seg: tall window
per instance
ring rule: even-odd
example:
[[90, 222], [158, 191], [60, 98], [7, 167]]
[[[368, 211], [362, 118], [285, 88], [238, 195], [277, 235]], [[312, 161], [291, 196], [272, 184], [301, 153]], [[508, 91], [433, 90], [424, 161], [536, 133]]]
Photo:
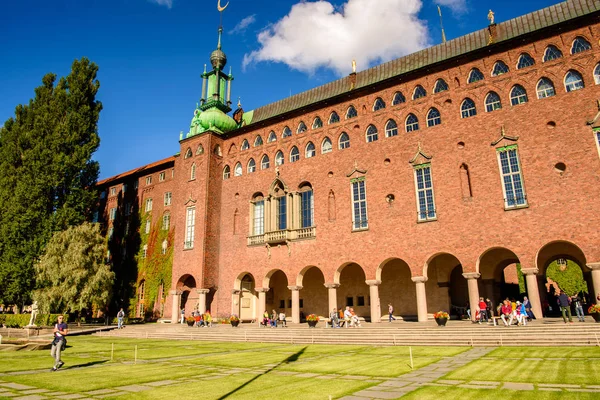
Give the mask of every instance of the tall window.
[[248, 150], [250, 147], [248, 140], [244, 139], [242, 143], [241, 150]]
[[373, 111], [377, 111], [385, 108], [386, 107], [385, 103], [381, 98], [377, 98], [374, 103], [373, 107]]
[[165, 172], [161, 172], [160, 174], [159, 172], [159, 181], [161, 182], [165, 180]]
[[148, 185], [152, 184], [152, 176], [147, 176], [146, 179], [146, 185]]
[[441, 116], [439, 111], [435, 108], [431, 108], [428, 113], [427, 116], [427, 126], [430, 127], [435, 126], [441, 124]]
[[503, 187], [505, 208], [514, 208], [527, 205], [520, 164], [517, 149], [517, 145], [512, 145], [497, 149], [498, 158]]
[[406, 100], [404, 95], [400, 92], [396, 92], [394, 95], [392, 103], [392, 105], [399, 105], [397, 104], [405, 103]]
[[264, 207], [265, 203], [263, 197], [258, 197], [260, 198], [255, 199], [254, 204], [253, 227], [253, 235], [260, 235], [264, 234]]
[[290, 162], [295, 162], [299, 160], [300, 156], [298, 148], [295, 146], [293, 146], [290, 153]]
[[301, 121], [298, 126], [297, 131], [297, 133], [302, 133], [307, 131], [307, 127], [304, 122]]
[[240, 162], [237, 162], [234, 168], [234, 176], [241, 176], [243, 172], [243, 168]]
[[290, 128], [286, 126], [283, 131], [282, 135], [282, 139], [283, 138], [291, 137], [292, 136], [292, 132]]
[[415, 167], [415, 181], [417, 197], [418, 217], [418, 221], [424, 221], [431, 220], [436, 218], [436, 214], [433, 189], [431, 175], [431, 164], [423, 164]]
[[367, 143], [373, 142], [378, 140], [378, 133], [376, 127], [373, 125], [369, 125], [366, 132], [366, 139]]
[[599, 154], [600, 156], [600, 128], [595, 128], [593, 132], [594, 133], [595, 141], [597, 145]]
[[435, 93], [439, 93], [445, 91], [447, 91], [449, 88], [447, 83], [442, 79], [438, 79], [435, 84], [433, 92]]
[[368, 228], [367, 209], [366, 192], [365, 179], [363, 178], [352, 179], [351, 183], [353, 207], [352, 209], [353, 221], [353, 230], [359, 230]]
[[165, 213], [163, 216], [162, 227], [163, 230], [169, 230], [170, 224], [170, 215], [169, 213]]
[[275, 159], [275, 165], [278, 166], [283, 165], [284, 163], [284, 156], [282, 152], [280, 151], [279, 150], [276, 154]]
[[186, 210], [186, 226], [185, 237], [184, 248], [189, 249], [194, 248], [195, 228], [195, 207], [188, 207]]
[[193, 154], [191, 148], [188, 148], [185, 153], [184, 158], [184, 159], [188, 159], [188, 158], [192, 157]]
[[426, 94], [426, 90], [420, 85], [417, 85], [414, 90], [412, 99], [414, 100], [425, 97], [427, 93]]
[[524, 103], [528, 102], [526, 90], [521, 86], [519, 85], [515, 85], [512, 89], [510, 93], [511, 104], [514, 106]]
[[263, 145], [263, 140], [261, 136], [259, 135], [257, 136], [256, 137], [254, 143], [254, 147], [257, 147]]
[[287, 229], [287, 198], [286, 195], [276, 198], [276, 204], [277, 216], [276, 225], [278, 230], [283, 230]]
[[313, 225], [314, 206], [313, 193], [312, 188], [308, 187], [300, 192], [301, 200], [301, 227], [303, 228], [312, 227]]
[[269, 135], [268, 136], [268, 143], [275, 142], [277, 139], [277, 137], [274, 131], [270, 131]]
[[151, 222], [150, 220], [146, 220], [145, 227], [145, 234], [149, 234], [151, 229]]
[[195, 180], [196, 178], [196, 163], [192, 164], [190, 174], [190, 180]]
[[323, 125], [323, 123], [320, 117], [317, 116], [314, 120], [312, 125], [312, 129], [318, 129], [322, 127]]
[[172, 202], [172, 192], [166, 192], [164, 195], [164, 206], [170, 206]]
[[145, 207], [145, 211], [147, 212], [152, 211], [152, 198], [147, 198], [149, 199], [146, 199]]
[[501, 109], [502, 108], [501, 101], [499, 95], [495, 92], [491, 91], [493, 92], [489, 92], [485, 99], [485, 102], [486, 112], [490, 112]]
[[584, 88], [584, 84], [583, 80], [581, 76], [577, 71], [571, 70], [566, 73], [564, 84], [565, 82], [565, 88], [567, 92], [569, 92], [577, 90]]
[[332, 150], [332, 144], [331, 140], [327, 137], [326, 136], [322, 143], [321, 148], [321, 150], [322, 154], [326, 154], [331, 152]]
[[598, 64], [597, 64], [595, 68], [593, 73], [595, 82], [596, 85], [600, 84], [600, 63]]
[[305, 156], [307, 158], [311, 158], [315, 156], [316, 154], [316, 150], [314, 144], [311, 142], [309, 142], [306, 147]]
[[554, 96], [555, 94], [555, 89], [553, 85], [552, 81], [547, 78], [541, 78], [537, 85], [537, 86], [536, 90], [538, 99], [541, 99]]
[[479, 69], [475, 68], [473, 68], [470, 72], [468, 78], [468, 83], [472, 83], [483, 80], [484, 79], [484, 75], [483, 74]]
[[337, 123], [340, 121], [340, 118], [338, 114], [334, 111], [330, 114], [330, 115], [328, 123], [330, 124]]
[[492, 76], [498, 76], [509, 72], [509, 69], [507, 65], [502, 61], [498, 61], [494, 64], [492, 72]]
[[251, 158], [248, 163], [247, 168], [248, 173], [252, 173], [256, 171], [256, 164], [254, 159], [252, 158]]
[[385, 132], [386, 137], [390, 137], [397, 136], [398, 134], [398, 128], [396, 122], [392, 119], [391, 119], [386, 123]]
[[587, 40], [582, 37], [578, 36], [574, 41], [571, 48], [571, 54], [574, 54], [591, 49], [591, 45]]
[[344, 132], [340, 135], [339, 140], [339, 148], [340, 150], [349, 148], [350, 146], [350, 139], [348, 134]]
[[115, 220], [116, 216], [116, 214], [117, 208], [111, 208], [109, 212], [109, 220]]
[[461, 118], [466, 118], [474, 116], [477, 114], [476, 109], [475, 103], [470, 98], [466, 98], [462, 103], [461, 108]]
[[223, 170], [223, 180], [226, 180], [230, 178], [230, 167], [227, 165], [226, 165]]
[[549, 45], [546, 49], [544, 54], [543, 61], [545, 62], [557, 59], [562, 58], [562, 53], [557, 47], [553, 45]]
[[406, 131], [406, 132], [410, 132], [415, 131], [419, 129], [418, 118], [412, 113], [408, 115], [405, 125]]
[[347, 110], [346, 115], [346, 119], [349, 119], [357, 117], [357, 111], [354, 106], [351, 105]]
[[517, 65], [517, 69], [520, 69], [528, 67], [535, 65], [535, 61], [528, 53], [524, 53], [520, 55]]
[[261, 169], [268, 169], [270, 166], [270, 161], [268, 155], [264, 154], [261, 160]]

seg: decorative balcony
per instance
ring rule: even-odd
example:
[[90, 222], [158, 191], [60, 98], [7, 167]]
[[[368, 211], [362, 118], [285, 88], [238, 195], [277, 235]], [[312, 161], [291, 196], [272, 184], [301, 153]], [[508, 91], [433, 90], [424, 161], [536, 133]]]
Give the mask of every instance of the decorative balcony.
[[311, 227], [296, 229], [290, 229], [273, 231], [264, 233], [264, 234], [248, 236], [248, 246], [262, 245], [265, 244], [273, 245], [290, 241], [312, 239], [316, 237], [316, 227]]

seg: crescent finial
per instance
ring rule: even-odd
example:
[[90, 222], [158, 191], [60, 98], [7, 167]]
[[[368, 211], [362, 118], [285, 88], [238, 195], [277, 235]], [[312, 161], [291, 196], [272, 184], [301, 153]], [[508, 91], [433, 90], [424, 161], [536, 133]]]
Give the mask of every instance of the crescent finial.
[[218, 4], [217, 7], [219, 12], [223, 12], [228, 6], [229, 4], [229, 0], [227, 3], [224, 7], [222, 7], [220, 1], [222, 0], [218, 0]]

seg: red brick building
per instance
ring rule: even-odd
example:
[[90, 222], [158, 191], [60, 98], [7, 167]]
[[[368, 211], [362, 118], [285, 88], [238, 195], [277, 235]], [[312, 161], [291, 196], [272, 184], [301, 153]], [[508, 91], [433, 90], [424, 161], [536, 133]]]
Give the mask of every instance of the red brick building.
[[[542, 316], [542, 304], [551, 298], [546, 289], [546, 269], [553, 263], [579, 266], [592, 294], [600, 293], [600, 215], [594, 211], [600, 195], [600, 3], [592, 0], [572, 0], [505, 22], [389, 62], [249, 112], [239, 109], [229, 118], [230, 76], [221, 72], [227, 60], [220, 47], [210, 56], [214, 70], [204, 74], [202, 99], [178, 155], [98, 183], [103, 192], [101, 206], [111, 239], [110, 259], [135, 287], [136, 313], [153, 311], [156, 316], [177, 318], [181, 306], [189, 313], [196, 307], [219, 315], [238, 314], [244, 319], [254, 319], [265, 310], [282, 311], [298, 322], [302, 313], [326, 315], [334, 307], [352, 306], [358, 314], [378, 322], [391, 302], [398, 315], [423, 321], [439, 309], [459, 311], [468, 303], [475, 310], [480, 295], [494, 300], [521, 294], [505, 282], [504, 268], [518, 263], [536, 316]], [[137, 233], [123, 227], [132, 215], [137, 219]], [[156, 253], [154, 269], [145, 267], [150, 252]], [[113, 224], [121, 226], [117, 236]]]

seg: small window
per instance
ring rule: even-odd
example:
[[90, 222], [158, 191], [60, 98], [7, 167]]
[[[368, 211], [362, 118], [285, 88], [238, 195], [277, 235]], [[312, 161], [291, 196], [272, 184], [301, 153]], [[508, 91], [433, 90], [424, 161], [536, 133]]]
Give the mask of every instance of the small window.
[[248, 163], [247, 168], [248, 173], [252, 173], [256, 171], [256, 164], [253, 158], [251, 158]]
[[161, 172], [160, 174], [159, 172], [159, 182], [161, 182], [165, 180], [165, 172]]
[[435, 84], [434, 87], [433, 91], [434, 93], [438, 93], [449, 90], [448, 84], [442, 79], [438, 79]]
[[230, 178], [230, 167], [227, 165], [226, 165], [223, 170], [223, 180], [226, 180]]
[[366, 131], [366, 139], [367, 143], [373, 142], [378, 140], [378, 132], [375, 126], [373, 125], [369, 125]]
[[492, 72], [492, 76], [498, 76], [509, 72], [509, 69], [507, 65], [502, 61], [497, 61], [494, 65]]
[[365, 306], [365, 300], [364, 296], [357, 296], [357, 307], [360, 306]]
[[185, 153], [184, 159], [186, 159], [192, 157], [193, 153], [192, 155], [192, 150], [189, 148], [188, 148]]
[[290, 128], [286, 126], [283, 131], [282, 135], [282, 139], [283, 138], [291, 137], [292, 136], [292, 132]]
[[152, 176], [147, 176], [145, 181], [146, 183], [146, 185], [148, 185], [152, 184]]
[[340, 135], [339, 140], [339, 148], [340, 150], [349, 148], [350, 146], [350, 139], [348, 134], [344, 132]]
[[473, 68], [470, 72], [468, 78], [468, 83], [474, 83], [480, 81], [484, 79], [484, 75], [483, 74], [479, 69], [475, 68]]
[[111, 196], [115, 196], [116, 194], [116, 187], [112, 187], [111, 189], [110, 187], [110, 194]]
[[581, 76], [577, 71], [572, 70], [567, 72], [564, 82], [566, 91], [569, 92], [585, 88], [583, 80]]
[[170, 215], [169, 213], [165, 213], [163, 216], [162, 226], [162, 230], [169, 230], [170, 224]]
[[392, 105], [396, 105], [401, 104], [406, 102], [405, 96], [400, 92], [396, 92], [394, 95]]
[[421, 85], [417, 85], [414, 90], [412, 98], [414, 100], [421, 98], [426, 97], [426, 91]]
[[346, 299], [346, 306], [351, 307], [355, 306], [354, 305], [354, 301], [353, 297], [349, 296]]
[[390, 137], [397, 136], [398, 135], [398, 131], [397, 124], [393, 119], [389, 119], [387, 123], [385, 129], [385, 133], [386, 137]]
[[346, 115], [346, 119], [349, 119], [354, 118], [358, 116], [357, 111], [354, 107], [354, 106], [351, 105], [347, 110]]
[[591, 45], [587, 40], [582, 37], [578, 36], [573, 42], [571, 49], [571, 54], [575, 54], [581, 52], [591, 49]]
[[340, 122], [340, 118], [338, 114], [334, 111], [330, 114], [330, 115], [328, 124], [331, 124]]
[[297, 131], [298, 135], [300, 133], [306, 132], [307, 131], [307, 127], [304, 122], [301, 121], [298, 126]]
[[146, 198], [145, 208], [145, 212], [149, 212], [152, 211], [153, 205], [153, 203], [152, 198], [148, 198], [147, 200]]
[[196, 150], [196, 155], [200, 155], [204, 154], [204, 148], [201, 143]]
[[275, 165], [278, 166], [283, 165], [284, 163], [284, 156], [281, 150], [276, 153], [275, 160]]
[[241, 150], [248, 150], [250, 147], [248, 140], [244, 139], [241, 146]]
[[555, 94], [555, 89], [553, 84], [551, 80], [547, 78], [541, 78], [537, 85], [537, 86], [536, 90], [538, 99], [541, 99], [554, 96]]
[[595, 84], [597, 85], [600, 84], [600, 63], [598, 64], [597, 64], [595, 68], [593, 73], [594, 75]]
[[109, 212], [109, 220], [114, 221], [116, 217], [117, 208], [111, 208]]
[[164, 206], [170, 206], [172, 203], [172, 192], [166, 192], [164, 195]]
[[240, 162], [237, 162], [234, 168], [234, 176], [241, 176], [243, 171], [243, 170], [242, 166]]
[[312, 129], [318, 129], [322, 127], [323, 125], [323, 123], [320, 117], [317, 116], [314, 120], [312, 125]]
[[515, 85], [512, 89], [510, 93], [511, 104], [514, 106], [524, 103], [528, 102], [526, 90], [521, 86], [519, 85]]
[[500, 110], [502, 108], [500, 96], [497, 93], [492, 91], [493, 92], [489, 92], [485, 99], [486, 112], [491, 112], [496, 110]]
[[261, 160], [261, 169], [269, 169], [270, 165], [270, 160], [268, 156], [264, 154]]
[[472, 99], [468, 98], [467, 98], [462, 102], [461, 107], [461, 118], [466, 118], [474, 116], [477, 114], [475, 104]]
[[305, 157], [307, 158], [311, 158], [315, 156], [316, 154], [316, 149], [313, 143], [311, 142], [309, 142], [306, 146]]
[[298, 148], [295, 146], [293, 146], [290, 152], [290, 162], [295, 162], [299, 160], [300, 156]]
[[427, 125], [428, 127], [432, 127], [441, 124], [441, 116], [439, 110], [435, 108], [431, 108], [428, 113], [427, 116]]
[[418, 118], [413, 114], [412, 113], [407, 116], [407, 117], [405, 125], [406, 131], [406, 132], [410, 132], [419, 130]]
[[268, 143], [275, 142], [277, 139], [276, 135], [274, 131], [271, 131], [268, 136]]
[[377, 98], [374, 103], [373, 107], [373, 111], [377, 111], [383, 109], [385, 109], [386, 106], [384, 101], [380, 98]]
[[190, 172], [190, 180], [195, 180], [196, 178], [196, 163], [192, 164]]
[[146, 220], [145, 227], [145, 234], [149, 234], [151, 229], [151, 222], [150, 220]]
[[535, 65], [535, 61], [528, 53], [524, 53], [520, 55], [517, 65], [517, 70], [521, 69]]
[[254, 147], [257, 147], [263, 145], [263, 141], [261, 136], [260, 135], [256, 137], [254, 143]]
[[326, 136], [322, 143], [321, 148], [321, 150], [322, 154], [326, 154], [331, 152], [332, 150], [332, 145], [331, 140], [327, 137]]
[[549, 45], [546, 49], [544, 53], [543, 61], [545, 62], [557, 59], [562, 58], [562, 53], [557, 47], [553, 45]]

